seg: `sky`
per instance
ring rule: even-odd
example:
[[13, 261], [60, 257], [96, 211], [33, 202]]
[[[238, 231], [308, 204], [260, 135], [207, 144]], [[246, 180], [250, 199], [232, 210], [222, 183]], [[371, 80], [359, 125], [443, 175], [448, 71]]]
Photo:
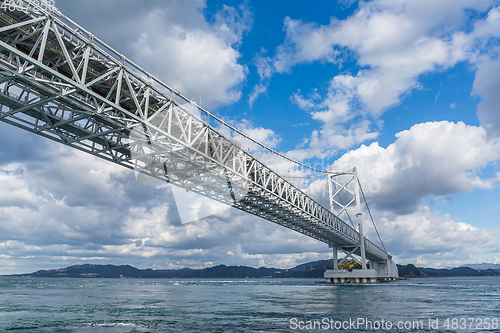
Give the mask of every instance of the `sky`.
[[[297, 160], [327, 170], [343, 170], [356, 165], [372, 213], [386, 249], [398, 263], [432, 267], [452, 267], [469, 263], [500, 263], [500, 109], [500, 2], [487, 0], [383, 0], [365, 1], [343, 0], [315, 0], [312, 6], [302, 1], [138, 0], [55, 0], [59, 10], [119, 52], [216, 115], [268, 146]], [[0, 122], [0, 274], [24, 273], [85, 263], [102, 264], [129, 264], [139, 268], [169, 269], [186, 267], [199, 268], [220, 264], [289, 268], [301, 263], [333, 257], [327, 245], [231, 207], [191, 223], [183, 223], [170, 186], [144, 186], [136, 180], [134, 172]], [[324, 199], [325, 179], [318, 179], [310, 183], [297, 184], [313, 195]]]

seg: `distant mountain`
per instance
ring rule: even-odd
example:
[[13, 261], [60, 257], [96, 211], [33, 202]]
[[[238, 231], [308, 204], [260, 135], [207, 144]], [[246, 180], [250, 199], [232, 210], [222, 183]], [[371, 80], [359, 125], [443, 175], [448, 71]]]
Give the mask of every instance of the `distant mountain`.
[[448, 277], [469, 276], [500, 276], [500, 271], [491, 269], [480, 270], [468, 267], [456, 267], [458, 268], [446, 269], [420, 268], [427, 276], [432, 277]]
[[402, 277], [412, 278], [423, 277], [448, 277], [471, 276], [500, 276], [500, 270], [488, 269], [476, 269], [468, 267], [460, 267], [449, 269], [444, 268], [440, 269], [417, 267], [411, 264], [403, 266], [404, 265], [398, 265], [399, 275]]
[[409, 264], [405, 266], [399, 265], [397, 265], [400, 277], [413, 278], [429, 277], [422, 271], [422, 270], [418, 268], [411, 264]]
[[476, 269], [489, 269], [500, 270], [500, 264], [484, 263], [480, 264], [468, 264], [460, 266], [462, 267], [468, 267]]
[[195, 269], [187, 268], [176, 270], [164, 270], [138, 269], [129, 265], [116, 266], [114, 265], [94, 265], [90, 264], [69, 266], [69, 267], [52, 270], [40, 270], [36, 272], [28, 274], [16, 275], [25, 277], [62, 278], [322, 278], [325, 270], [332, 267], [332, 260], [322, 260], [296, 266], [292, 269], [260, 268], [255, 268], [244, 266], [232, 266], [220, 265], [208, 268], [200, 269]]
[[[244, 266], [230, 266], [222, 265], [201, 269], [196, 269], [186, 268], [175, 270], [166, 270], [138, 269], [129, 265], [123, 265], [119, 266], [111, 265], [95, 265], [89, 264], [69, 266], [69, 267], [51, 270], [41, 270], [29, 274], [15, 275], [25, 277], [62, 278], [314, 278], [321, 279], [326, 269], [332, 268], [332, 259], [329, 260], [321, 260], [299, 265], [290, 269], [262, 268], [256, 268]], [[500, 270], [490, 269], [478, 269], [467, 267], [460, 267], [449, 269], [438, 269], [417, 267], [411, 264], [406, 265], [398, 265], [399, 273], [401, 277], [413, 278], [430, 277], [482, 276], [500, 276]]]

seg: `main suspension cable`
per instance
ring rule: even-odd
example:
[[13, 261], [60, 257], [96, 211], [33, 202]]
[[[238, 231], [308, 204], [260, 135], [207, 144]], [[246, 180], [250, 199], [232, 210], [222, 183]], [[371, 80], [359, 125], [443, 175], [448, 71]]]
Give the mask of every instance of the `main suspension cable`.
[[[325, 174], [321, 174], [319, 175], [303, 176], [293, 176], [281, 175], [285, 178], [298, 179], [309, 179], [323, 177], [327, 175]], [[289, 170], [288, 172], [290, 172]]]
[[370, 210], [368, 206], [367, 201], [360, 183], [359, 178], [358, 180], [358, 184], [362, 194], [367, 209], [370, 217], [375, 229], [377, 235], [385, 252], [387, 252], [387, 251], [384, 245], [380, 236], [377, 228]]

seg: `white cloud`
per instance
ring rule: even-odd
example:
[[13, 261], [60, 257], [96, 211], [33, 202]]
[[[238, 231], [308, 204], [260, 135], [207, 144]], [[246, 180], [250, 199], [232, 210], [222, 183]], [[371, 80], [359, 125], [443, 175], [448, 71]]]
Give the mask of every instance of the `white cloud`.
[[253, 87], [251, 94], [250, 92], [248, 101], [251, 108], [258, 97], [260, 95], [266, 92], [268, 87], [268, 83], [261, 83]]
[[500, 36], [500, 32], [498, 29], [498, 25], [500, 21], [500, 7], [494, 7], [489, 11], [487, 16], [485, 20], [479, 20], [474, 23], [474, 29], [471, 35], [476, 39], [483, 43], [483, 47], [485, 46], [484, 43], [489, 41], [489, 39]]
[[[461, 122], [457, 123], [444, 121], [418, 124], [405, 131], [396, 134], [396, 140], [385, 149], [375, 142], [368, 146], [362, 146], [345, 154], [334, 163], [331, 169], [337, 171], [349, 170], [356, 166], [365, 194], [385, 246], [399, 263], [417, 263], [424, 266], [457, 266], [478, 258], [494, 255], [500, 250], [500, 229], [478, 228], [437, 212], [432, 212], [423, 204], [425, 200], [448, 200], [448, 195], [481, 189], [492, 189], [500, 179], [498, 174], [492, 178], [482, 177], [482, 170], [493, 162], [498, 160], [500, 152], [500, 141], [488, 139], [486, 131], [482, 127], [468, 126]], [[326, 180], [321, 178], [308, 187], [308, 194], [327, 207], [329, 203]], [[363, 211], [367, 237], [377, 243], [378, 238], [371, 226], [367, 212]], [[344, 214], [343, 219], [348, 222]]]
[[482, 97], [482, 101], [479, 103], [477, 113], [482, 126], [486, 129], [491, 136], [496, 137], [500, 137], [500, 114], [499, 110], [500, 100], [500, 58], [492, 59], [486, 55], [480, 58], [474, 82], [473, 93]]
[[238, 9], [224, 4], [222, 9], [215, 16], [215, 20], [217, 29], [216, 32], [218, 36], [223, 37], [228, 45], [241, 45], [243, 36], [247, 31], [251, 30], [253, 22], [252, 14], [244, 2], [238, 6]]
[[[313, 131], [310, 138], [303, 147], [299, 147], [291, 151], [287, 152], [287, 156], [295, 159], [301, 161], [312, 158], [327, 158], [340, 150], [344, 150], [368, 140], [373, 140], [378, 136], [378, 132], [374, 131], [370, 128], [370, 124], [367, 120], [351, 123], [348, 127], [327, 122], [322, 125], [320, 130]], [[327, 117], [331, 114], [324, 114], [322, 115]]]
[[487, 256], [496, 255], [500, 249], [500, 232], [499, 228], [489, 229], [477, 228], [469, 224], [455, 221], [448, 215], [442, 215], [438, 212], [431, 212], [428, 207], [423, 206], [411, 214], [399, 216], [390, 214], [378, 217], [377, 224], [387, 249], [392, 253], [396, 253], [397, 260], [402, 263], [407, 262], [425, 266], [433, 265], [448, 266], [457, 266], [471, 261], [478, 256]]
[[[18, 137], [19, 130], [1, 123], [1, 137], [16, 137], [14, 141], [4, 140], [5, 144], [0, 155], [0, 236], [0, 274], [28, 272], [43, 268], [57, 268], [84, 262], [99, 263], [129, 264], [142, 268], [178, 268], [186, 266], [198, 267], [208, 260], [215, 264], [258, 265], [289, 267], [310, 260], [321, 258], [331, 252], [325, 245], [305, 236], [234, 209], [230, 209], [189, 224], [182, 224], [170, 190], [166, 187], [153, 188], [137, 183], [132, 171], [28, 133]], [[260, 138], [272, 140], [273, 133], [261, 128], [247, 126]], [[16, 158], [14, 152], [22, 150], [22, 154]], [[228, 250], [235, 254], [228, 259]], [[36, 155], [41, 150], [45, 153]]]
[[204, 106], [212, 107], [218, 104], [228, 104], [238, 101], [241, 96], [239, 85], [245, 80], [247, 69], [238, 63], [239, 53], [224, 43], [213, 34], [202, 31], [188, 32], [180, 30], [180, 35], [172, 36], [159, 36], [152, 33], [144, 33], [135, 44], [136, 53], [135, 57], [139, 63], [147, 64], [147, 68], [186, 96], [190, 96], [196, 100], [201, 99]]
[[[280, 137], [272, 130], [261, 126], [256, 126], [246, 119], [242, 119], [238, 124], [238, 129], [253, 139], [271, 148], [276, 148], [281, 141]], [[238, 135], [233, 138], [238, 141], [241, 140], [242, 145], [245, 139]], [[254, 151], [258, 149], [253, 143], [253, 147], [246, 147], [247, 149], [249, 148], [250, 151]]]
[[[285, 20], [286, 39], [284, 44], [278, 46], [276, 55], [270, 62], [273, 66], [272, 70], [266, 68], [267, 78], [274, 72], [281, 73], [288, 72], [294, 65], [316, 61], [339, 62], [341, 54], [345, 54], [348, 49], [355, 52], [360, 66], [369, 68], [360, 70], [356, 75], [342, 74], [331, 80], [337, 85], [342, 81], [341, 86], [349, 87], [364, 104], [367, 109], [377, 114], [387, 107], [396, 104], [403, 93], [418, 86], [416, 79], [420, 74], [445, 67], [453, 66], [457, 61], [466, 59], [463, 44], [469, 42], [460, 31], [453, 33], [452, 29], [463, 28], [466, 18], [465, 9], [473, 9], [480, 12], [488, 9], [490, 1], [455, 1], [437, 2], [421, 1], [417, 2], [381, 0], [360, 3], [360, 8], [355, 14], [343, 21], [332, 18], [329, 25], [321, 26], [287, 18]], [[262, 62], [257, 64], [259, 68], [263, 65], [270, 66]]]
[[[325, 245], [295, 232], [232, 209], [207, 219], [186, 225], [180, 223], [170, 194], [163, 188], [155, 189], [137, 184], [131, 171], [42, 139], [29, 143], [36, 150], [44, 146], [45, 156], [39, 157], [33, 154], [30, 160], [4, 163], [0, 177], [3, 186], [0, 190], [0, 246], [2, 273], [19, 273], [86, 262], [99, 263], [131, 264], [138, 267], [175, 268], [186, 266], [201, 267], [206, 262], [256, 266], [290, 267], [301, 262], [325, 258], [330, 252]], [[485, 140], [486, 132], [481, 128], [458, 123], [441, 122], [416, 125], [409, 130], [399, 133], [396, 142], [385, 149], [373, 144], [346, 154], [338, 161], [345, 166], [358, 165], [362, 180], [380, 181], [380, 192], [370, 197], [369, 187], [365, 187], [369, 199], [378, 210], [376, 219], [384, 241], [389, 251], [403, 261], [412, 261], [416, 256], [430, 263], [438, 259], [442, 263], [462, 257], [466, 261], [476, 253], [494, 252], [499, 240], [498, 230], [479, 229], [430, 212], [425, 208], [416, 208], [403, 217], [395, 215], [397, 205], [410, 207], [424, 197], [480, 188], [489, 188], [495, 180], [479, 178], [477, 171], [498, 154], [499, 144]], [[19, 146], [29, 146], [23, 140], [6, 145], [6, 151]], [[268, 131], [257, 129], [263, 138], [270, 137]], [[3, 134], [16, 130], [3, 125]], [[466, 254], [463, 249], [463, 243], [469, 246]]]
[[344, 8], [348, 8], [354, 4], [354, 3], [358, 1], [359, 0], [339, 0], [338, 2], [340, 6]]
[[327, 28], [323, 26], [319, 27], [315, 24], [311, 23], [304, 23], [300, 20], [296, 20], [286, 17], [284, 23], [284, 29], [286, 33], [286, 38], [285, 43], [277, 47], [277, 53], [275, 57], [272, 61], [274, 71], [278, 73], [286, 73], [295, 65], [301, 63], [308, 63], [313, 61], [320, 60], [331, 62], [336, 62], [339, 51], [333, 48], [331, 37]]
[[[251, 103], [267, 89], [271, 77], [276, 73], [289, 73], [296, 65], [318, 61], [341, 66], [341, 54], [354, 54], [361, 69], [357, 73], [344, 72], [330, 79], [324, 98], [315, 90], [306, 97], [299, 92], [292, 97], [295, 103], [309, 112], [322, 126], [301, 146], [289, 154], [300, 159], [330, 156], [333, 152], [376, 138], [379, 129], [370, 122], [413, 89], [419, 88], [418, 75], [447, 68], [465, 59], [478, 66], [473, 92], [484, 99], [477, 112], [484, 128], [449, 122], [419, 124], [398, 134], [395, 142], [385, 149], [375, 143], [347, 153], [333, 166], [340, 168], [356, 164], [359, 168], [361, 178], [367, 185], [378, 183], [380, 187], [365, 187], [369, 199], [378, 210], [379, 223], [386, 245], [402, 259], [420, 258], [424, 263], [436, 259], [454, 259], [464, 255], [463, 244], [467, 244], [471, 254], [485, 251], [498, 252], [499, 231], [495, 229], [478, 229], [421, 207], [424, 198], [493, 187], [498, 179], [481, 177], [480, 170], [498, 158], [499, 142], [487, 138], [486, 133], [495, 133], [497, 127], [498, 53], [488, 45], [488, 39], [498, 36], [499, 8], [490, 9], [487, 18], [477, 20], [466, 34], [466, 7], [485, 14], [491, 1], [427, 1], [378, 0], [362, 3], [356, 14], [343, 21], [334, 20], [324, 26], [287, 18], [285, 24], [286, 38], [274, 57], [259, 56], [255, 58], [261, 80], [250, 96]], [[216, 216], [185, 225], [180, 222], [171, 193], [165, 188], [148, 188], [136, 183], [132, 173], [114, 165], [17, 132], [3, 126], [0, 134], [8, 144], [1, 149], [0, 196], [0, 273], [16, 273], [89, 261], [163, 268], [189, 266], [199, 267], [204, 262], [289, 267], [301, 262], [322, 258], [330, 252], [322, 243], [236, 210], [220, 212]], [[96, 34], [139, 64], [188, 96], [197, 99], [201, 96], [204, 106], [232, 103], [241, 97], [240, 87], [248, 71], [241, 63], [238, 48], [251, 25], [251, 16], [247, 8], [226, 6], [210, 21], [203, 15], [204, 1], [145, 2], [113, 1], [66, 1], [67, 6], [87, 17]], [[281, 139], [274, 131], [243, 121], [240, 128], [268, 146], [276, 147]], [[105, 8], [115, 8], [107, 19], [95, 14]], [[290, 162], [276, 160], [276, 168], [291, 169]], [[261, 158], [275, 167], [268, 154]], [[125, 20], [133, 14], [136, 20]], [[351, 6], [351, 0], [342, 3]]]
[[203, 15], [207, 0], [175, 0], [166, 2], [155, 0], [145, 2], [130, 0], [111, 0], [107, 1], [89, 0], [83, 2], [69, 0], [58, 3], [63, 12], [76, 17], [76, 22], [82, 22], [83, 27], [91, 27], [94, 34], [152, 74], [184, 95], [197, 101], [201, 98], [202, 106], [210, 108], [239, 101], [241, 94], [241, 89], [248, 71], [245, 65], [240, 64], [241, 55], [238, 49], [246, 32], [250, 31], [253, 21], [252, 14], [246, 6], [242, 5], [238, 7], [224, 6], [211, 20]]
[[[149, 15], [141, 28], [141, 33], [133, 45], [133, 57], [137, 62], [142, 64], [170, 85], [184, 94], [197, 100], [201, 97], [203, 105], [210, 107], [222, 104], [228, 104], [238, 101], [241, 96], [240, 86], [246, 78], [247, 68], [239, 63], [240, 53], [232, 46], [238, 46], [241, 42], [243, 33], [251, 28], [251, 15], [245, 7], [241, 7], [241, 15], [232, 7], [224, 6], [222, 11], [217, 14], [215, 25], [210, 25], [206, 22], [200, 7], [189, 9], [197, 13], [193, 19], [205, 22], [204, 26], [196, 28], [181, 23], [173, 24], [167, 20], [169, 9], [157, 9]], [[183, 16], [183, 12], [176, 15]]]
[[491, 179], [484, 179], [480, 177], [480, 171], [490, 163], [498, 159], [500, 151], [500, 142], [496, 140], [488, 140], [485, 130], [481, 127], [469, 126], [461, 122], [457, 123], [443, 121], [418, 124], [409, 129], [396, 134], [397, 140], [386, 148], [381, 147], [376, 143], [348, 152], [335, 162], [334, 169], [339, 170], [349, 169], [355, 166], [359, 169], [360, 179], [365, 182], [365, 189], [373, 205], [380, 211], [387, 210], [400, 214], [407, 214], [416, 211], [426, 197], [447, 195], [480, 189], [492, 189], [498, 181], [498, 176]]
[[[286, 18], [284, 24], [285, 42], [276, 48], [276, 56], [263, 58], [256, 62], [261, 79], [261, 84], [269, 85], [270, 78], [276, 73], [289, 73], [294, 66], [317, 61], [342, 65], [343, 57], [353, 54], [359, 67], [356, 73], [347, 72], [338, 74], [330, 80], [326, 95], [322, 98], [315, 97], [307, 98], [299, 93], [293, 95], [292, 100], [300, 107], [311, 112], [312, 118], [323, 122], [321, 130], [312, 132], [309, 146], [301, 147], [296, 154], [308, 157], [320, 157], [336, 152], [336, 148], [343, 149], [378, 136], [371, 122], [379, 117], [389, 108], [399, 103], [402, 98], [414, 89], [423, 89], [418, 79], [423, 74], [447, 69], [462, 61], [468, 61], [474, 64], [478, 61], [478, 54], [492, 50], [487, 41], [500, 35], [497, 28], [500, 16], [498, 8], [491, 8], [492, 1], [425, 1], [378, 0], [367, 2], [360, 2], [358, 11], [343, 21], [332, 17], [329, 25], [322, 25]], [[493, 105], [496, 97], [480, 82], [496, 83], [497, 75], [492, 73], [485, 78], [480, 75], [482, 66], [494, 69], [486, 60], [480, 64], [474, 92], [485, 99], [479, 111], [481, 118], [496, 117], [493, 111], [487, 112], [489, 100]], [[468, 10], [480, 13], [488, 13], [487, 17], [478, 19], [468, 27]], [[328, 140], [333, 132], [342, 134], [344, 139]], [[335, 142], [333, 146], [316, 146], [313, 142]], [[256, 86], [250, 100], [254, 102], [260, 91]], [[353, 136], [352, 127], [365, 128]], [[369, 121], [368, 126], [364, 125], [365, 120]]]

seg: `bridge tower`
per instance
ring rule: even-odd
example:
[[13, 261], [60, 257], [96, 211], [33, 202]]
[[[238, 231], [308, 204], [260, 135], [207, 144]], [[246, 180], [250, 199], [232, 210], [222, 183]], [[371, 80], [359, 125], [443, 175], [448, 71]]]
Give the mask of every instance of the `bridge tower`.
[[[386, 259], [382, 259], [370, 260], [368, 269], [366, 251], [366, 239], [364, 235], [363, 223], [364, 221], [361, 208], [361, 184], [359, 180], [356, 167], [352, 169], [342, 172], [329, 172], [327, 176], [330, 208], [331, 212], [340, 217], [343, 215], [347, 217], [355, 227], [353, 222], [349, 213], [354, 213], [356, 223], [359, 235], [359, 245], [349, 246], [339, 246], [335, 244], [328, 245], [333, 249], [333, 266], [331, 270], [327, 270], [324, 275], [325, 279], [330, 283], [375, 283], [381, 280], [385, 281], [390, 280], [395, 280], [398, 276], [398, 272], [396, 264], [392, 261], [392, 257], [388, 254]], [[354, 269], [350, 271], [338, 268], [340, 264], [349, 260], [353, 260], [361, 265], [361, 269]], [[345, 255], [339, 262], [338, 251], [345, 253]], [[358, 254], [358, 258], [353, 255]]]

